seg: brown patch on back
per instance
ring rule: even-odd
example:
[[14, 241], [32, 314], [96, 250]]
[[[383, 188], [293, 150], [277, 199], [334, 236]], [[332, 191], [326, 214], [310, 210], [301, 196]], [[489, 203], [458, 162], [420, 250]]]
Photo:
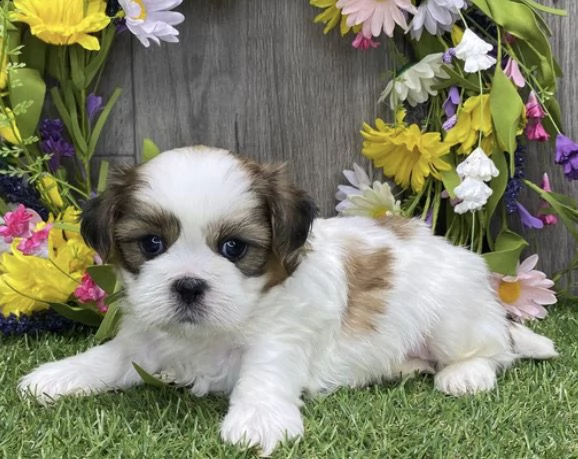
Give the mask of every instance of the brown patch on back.
[[345, 265], [348, 287], [347, 309], [343, 318], [343, 324], [346, 329], [355, 332], [369, 332], [376, 331], [378, 317], [385, 312], [387, 292], [391, 289], [393, 270], [392, 266], [393, 256], [391, 249], [383, 248], [372, 250], [359, 245], [350, 246]]
[[399, 239], [406, 240], [410, 239], [414, 237], [418, 229], [415, 221], [407, 218], [395, 215], [385, 216], [376, 219], [378, 224], [394, 233]]

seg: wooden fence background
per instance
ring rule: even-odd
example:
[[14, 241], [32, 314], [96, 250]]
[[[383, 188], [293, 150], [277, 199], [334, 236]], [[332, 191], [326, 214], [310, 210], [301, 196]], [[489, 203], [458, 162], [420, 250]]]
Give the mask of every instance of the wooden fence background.
[[[349, 39], [342, 39], [337, 32], [324, 36], [320, 25], [311, 22], [319, 10], [309, 6], [307, 0], [186, 0], [180, 9], [187, 18], [180, 27], [180, 43], [146, 49], [128, 33], [122, 34], [115, 44], [100, 91], [106, 96], [117, 86], [124, 90], [109, 122], [98, 154], [99, 158], [132, 163], [138, 161], [143, 138], [150, 137], [163, 149], [200, 143], [234, 150], [260, 160], [288, 161], [295, 181], [315, 197], [324, 216], [333, 215], [335, 186], [343, 181], [341, 172], [355, 161], [369, 167], [360, 154], [361, 140], [359, 133], [362, 122], [373, 120], [383, 109], [376, 102], [386, 83], [386, 72], [392, 69], [387, 44], [369, 52], [361, 52], [351, 47]], [[543, 2], [568, 9], [569, 17], [548, 17], [554, 33], [552, 42], [565, 76], [561, 81], [559, 96], [562, 107], [565, 131], [571, 138], [578, 139], [578, 81], [575, 77], [578, 59], [578, 3], [574, 0], [550, 0]], [[526, 235], [532, 244], [531, 250], [540, 250], [542, 267], [548, 274], [564, 267], [576, 250], [571, 235], [559, 224]], [[549, 171], [555, 191], [578, 196], [578, 184], [566, 182], [559, 166], [553, 164], [554, 148], [549, 145], [530, 150], [526, 175], [537, 181], [544, 171]], [[526, 203], [531, 210], [536, 210], [539, 203], [528, 194]]]

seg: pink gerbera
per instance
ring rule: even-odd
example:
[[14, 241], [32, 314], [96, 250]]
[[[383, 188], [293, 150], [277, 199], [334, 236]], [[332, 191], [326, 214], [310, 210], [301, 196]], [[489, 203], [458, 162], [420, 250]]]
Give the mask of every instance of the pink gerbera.
[[511, 316], [522, 321], [527, 319], [542, 318], [546, 316], [547, 312], [543, 305], [549, 305], [557, 302], [555, 294], [550, 288], [554, 285], [554, 282], [546, 277], [544, 273], [534, 269], [538, 261], [538, 255], [534, 254], [518, 265], [516, 275], [514, 276], [506, 276], [502, 274], [494, 273], [491, 274], [491, 283], [500, 301]]
[[341, 13], [347, 17], [347, 25], [351, 27], [362, 24], [362, 33], [367, 38], [380, 36], [382, 30], [391, 38], [396, 24], [403, 28], [407, 32], [408, 26], [404, 11], [414, 14], [418, 11], [410, 0], [338, 0], [336, 4], [337, 8], [341, 9]]

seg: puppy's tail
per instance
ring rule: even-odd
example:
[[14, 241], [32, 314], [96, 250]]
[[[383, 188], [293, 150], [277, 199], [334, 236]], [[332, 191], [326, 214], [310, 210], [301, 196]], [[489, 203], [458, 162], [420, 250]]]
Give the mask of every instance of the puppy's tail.
[[514, 353], [515, 353], [518, 358], [547, 359], [558, 357], [558, 353], [555, 349], [554, 343], [548, 338], [533, 332], [532, 330], [520, 324], [511, 322], [509, 325], [509, 329]]

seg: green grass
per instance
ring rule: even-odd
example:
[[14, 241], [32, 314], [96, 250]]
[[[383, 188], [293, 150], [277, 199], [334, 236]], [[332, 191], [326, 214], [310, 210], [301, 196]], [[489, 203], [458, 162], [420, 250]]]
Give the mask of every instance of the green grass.
[[[308, 401], [303, 409], [306, 433], [304, 439], [282, 446], [273, 456], [280, 458], [371, 458], [375, 457], [480, 458], [578, 457], [578, 306], [566, 304], [553, 308], [550, 317], [532, 327], [556, 340], [562, 358], [549, 362], [521, 362], [500, 378], [498, 389], [493, 392], [470, 397], [452, 398], [435, 391], [430, 377], [419, 377], [401, 382], [358, 390], [341, 390], [331, 395]], [[39, 363], [73, 354], [91, 346], [92, 338], [85, 335], [59, 336], [44, 335], [39, 337], [0, 339], [0, 458], [86, 458], [90, 457], [125, 458], [233, 458], [254, 456], [219, 442], [218, 427], [228, 405], [223, 397], [195, 398], [182, 389], [142, 387], [123, 393], [113, 393], [83, 398], [68, 398], [47, 409], [29, 400], [20, 400], [15, 389], [17, 380]]]

